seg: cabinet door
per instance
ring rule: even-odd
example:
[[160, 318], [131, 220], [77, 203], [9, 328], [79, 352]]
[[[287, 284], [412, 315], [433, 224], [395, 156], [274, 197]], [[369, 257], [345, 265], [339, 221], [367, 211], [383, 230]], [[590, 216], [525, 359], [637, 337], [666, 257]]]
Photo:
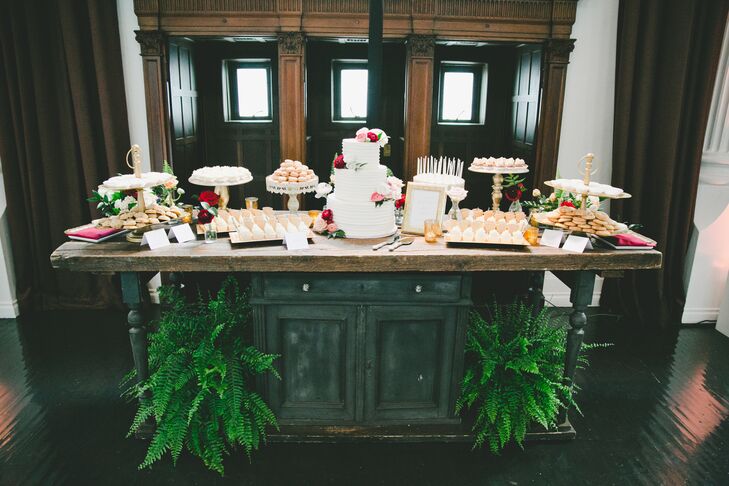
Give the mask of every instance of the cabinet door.
[[282, 379], [268, 378], [268, 397], [272, 408], [282, 423], [325, 423], [355, 421], [355, 338], [357, 311], [355, 306], [268, 305], [265, 310], [267, 351], [281, 355], [276, 364]]
[[452, 415], [451, 386], [455, 337], [457, 325], [457, 309], [452, 306], [375, 306], [367, 308], [365, 366], [365, 420], [370, 423], [387, 422], [416, 422], [420, 420], [447, 422]]

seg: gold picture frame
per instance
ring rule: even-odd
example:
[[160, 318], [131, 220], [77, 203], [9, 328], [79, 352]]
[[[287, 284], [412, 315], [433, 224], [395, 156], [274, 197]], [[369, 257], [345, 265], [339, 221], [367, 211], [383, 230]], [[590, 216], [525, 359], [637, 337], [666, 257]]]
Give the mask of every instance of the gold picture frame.
[[446, 190], [444, 186], [423, 183], [407, 182], [406, 197], [404, 209], [404, 214], [401, 229], [402, 233], [407, 233], [420, 235], [424, 235], [424, 221], [427, 219], [434, 219], [440, 225], [444, 215], [446, 203]]

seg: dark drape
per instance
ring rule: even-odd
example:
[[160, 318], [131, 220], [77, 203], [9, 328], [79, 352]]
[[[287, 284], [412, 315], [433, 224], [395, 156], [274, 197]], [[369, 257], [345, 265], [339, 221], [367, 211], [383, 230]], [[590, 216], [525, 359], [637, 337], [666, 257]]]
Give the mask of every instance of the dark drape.
[[633, 199], [612, 203], [611, 210], [615, 219], [644, 224], [642, 232], [658, 241], [658, 248], [664, 255], [663, 269], [657, 271], [628, 273], [622, 281], [608, 281], [603, 292], [603, 303], [647, 323], [679, 323], [684, 304], [683, 271], [693, 217], [703, 141], [729, 3], [725, 0], [621, 0], [618, 33], [612, 183], [633, 194]]
[[107, 177], [122, 170], [123, 158], [129, 146], [129, 139], [119, 35], [115, 2], [106, 0], [2, 1], [0, 11], [0, 151], [7, 201], [7, 217], [10, 228], [18, 297], [22, 309], [69, 307], [102, 307], [118, 300], [109, 278], [55, 271], [49, 265], [49, 253], [65, 240], [62, 230], [89, 222], [94, 213], [92, 206], [85, 200], [91, 190]]

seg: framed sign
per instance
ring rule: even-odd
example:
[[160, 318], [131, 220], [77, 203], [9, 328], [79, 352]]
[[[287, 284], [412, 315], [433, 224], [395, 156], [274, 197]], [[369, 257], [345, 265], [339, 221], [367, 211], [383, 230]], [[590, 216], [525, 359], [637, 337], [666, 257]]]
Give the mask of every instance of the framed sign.
[[420, 235], [424, 234], [424, 221], [427, 219], [434, 219], [440, 224], [444, 215], [446, 202], [446, 196], [445, 187], [422, 183], [408, 182], [407, 187], [403, 221], [401, 229], [403, 233], [419, 234]]

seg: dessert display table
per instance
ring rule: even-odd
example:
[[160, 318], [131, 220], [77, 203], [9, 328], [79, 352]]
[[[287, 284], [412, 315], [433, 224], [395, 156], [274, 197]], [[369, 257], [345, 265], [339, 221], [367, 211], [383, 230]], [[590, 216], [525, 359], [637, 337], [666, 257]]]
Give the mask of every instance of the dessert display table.
[[[87, 272], [120, 272], [124, 301], [129, 307], [128, 323], [135, 366], [140, 377], [147, 377], [147, 330], [143, 308], [147, 292], [146, 283], [156, 272], [172, 272], [177, 282], [179, 272], [247, 272], [251, 274], [254, 340], [261, 351], [282, 354], [277, 362], [283, 379], [257, 383], [282, 424], [281, 432], [272, 435], [271, 440], [391, 439], [412, 440], [468, 440], [468, 429], [454, 413], [453, 405], [459, 393], [463, 366], [463, 350], [471, 300], [471, 281], [473, 272], [516, 271], [531, 273], [530, 299], [538, 306], [543, 302], [541, 288], [545, 271], [552, 271], [571, 288], [572, 305], [565, 366], [566, 375], [573, 378], [587, 320], [585, 312], [592, 298], [595, 274], [616, 277], [624, 270], [656, 269], [661, 266], [662, 253], [652, 250], [590, 250], [580, 255], [546, 247], [510, 249], [447, 247], [443, 240], [430, 245], [418, 237], [413, 244], [393, 252], [372, 250], [372, 245], [383, 240], [326, 239], [317, 235], [309, 249], [291, 252], [280, 246], [233, 248], [225, 238], [209, 245], [199, 241], [177, 244], [152, 251], [124, 241], [95, 244], [73, 241], [64, 243], [50, 256], [54, 268]], [[564, 413], [558, 430], [538, 436], [573, 437], [575, 433]]]

